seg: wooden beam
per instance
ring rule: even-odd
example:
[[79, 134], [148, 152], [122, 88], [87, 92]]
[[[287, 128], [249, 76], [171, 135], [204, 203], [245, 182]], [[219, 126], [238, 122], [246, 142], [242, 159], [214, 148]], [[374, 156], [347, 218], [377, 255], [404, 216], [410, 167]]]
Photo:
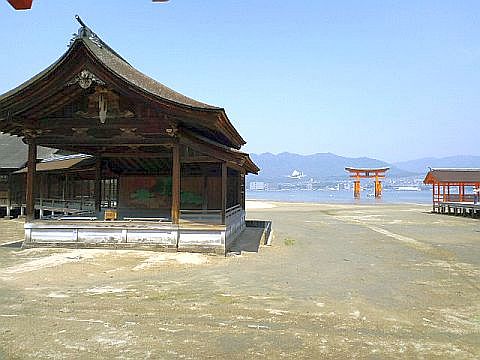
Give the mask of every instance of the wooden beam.
[[188, 146], [198, 152], [212, 157], [219, 160], [224, 161], [229, 161], [233, 163], [241, 163], [243, 159], [240, 159], [241, 155], [226, 150], [214, 145], [205, 143], [198, 139], [187, 133], [182, 133], [180, 140], [183, 144]]
[[180, 146], [177, 142], [172, 149], [172, 197], [171, 216], [173, 224], [178, 224], [180, 216], [180, 187], [181, 175], [180, 152]]
[[115, 153], [105, 152], [107, 153], [102, 153], [102, 158], [108, 158], [112, 159], [119, 158], [138, 158], [142, 159], [147, 158], [153, 158], [164, 159], [172, 157], [170, 152], [154, 153], [139, 152], [137, 153]]
[[172, 141], [167, 139], [158, 140], [158, 139], [145, 138], [141, 140], [143, 142], [138, 142], [138, 140], [131, 140], [131, 143], [128, 139], [114, 138], [96, 138], [90, 137], [86, 139], [76, 136], [65, 136], [57, 135], [59, 136], [41, 137], [37, 138], [37, 145], [49, 147], [70, 146], [74, 145], [77, 146], [93, 147], [97, 146], [112, 147], [131, 147], [133, 146], [140, 147], [161, 146], [172, 147]]
[[35, 179], [36, 169], [37, 147], [35, 138], [28, 138], [28, 151], [27, 172], [26, 205], [26, 218], [27, 222], [35, 220]]

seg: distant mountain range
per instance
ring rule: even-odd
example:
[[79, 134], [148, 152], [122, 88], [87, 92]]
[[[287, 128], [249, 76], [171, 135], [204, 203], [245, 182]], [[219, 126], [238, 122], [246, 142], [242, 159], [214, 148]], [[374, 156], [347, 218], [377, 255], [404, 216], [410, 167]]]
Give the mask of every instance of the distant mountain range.
[[458, 155], [460, 156], [455, 156], [440, 158], [424, 158], [413, 160], [393, 163], [395, 164], [393, 165], [404, 170], [417, 173], [426, 173], [429, 167], [434, 168], [480, 168], [480, 156], [476, 156]]
[[320, 153], [309, 155], [302, 155], [286, 152], [275, 154], [269, 153], [251, 154], [251, 158], [261, 169], [259, 175], [250, 177], [250, 181], [272, 181], [276, 182], [285, 181], [285, 182], [292, 181], [288, 176], [295, 171], [302, 172], [307, 180], [311, 178], [324, 180], [346, 178], [345, 167], [390, 167], [389, 176], [394, 177], [402, 177], [418, 175], [423, 175], [428, 171], [428, 167], [476, 167], [480, 168], [480, 156], [457, 156], [442, 158], [426, 158], [408, 161], [400, 162], [392, 164], [376, 159], [365, 157], [353, 158], [340, 156], [330, 153]]

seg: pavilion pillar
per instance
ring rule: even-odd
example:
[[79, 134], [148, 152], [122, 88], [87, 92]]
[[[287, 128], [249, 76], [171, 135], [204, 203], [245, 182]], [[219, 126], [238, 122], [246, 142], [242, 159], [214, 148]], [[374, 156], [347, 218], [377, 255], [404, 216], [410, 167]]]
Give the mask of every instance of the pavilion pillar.
[[35, 181], [36, 167], [37, 149], [36, 142], [35, 138], [30, 137], [32, 138], [28, 138], [28, 159], [27, 164], [26, 199], [26, 220], [27, 222], [35, 220]]
[[173, 224], [179, 224], [180, 214], [181, 188], [180, 189], [181, 183], [180, 184], [181, 178], [180, 149], [179, 143], [175, 143], [172, 150], [172, 195], [171, 218]]
[[226, 217], [227, 195], [227, 184], [228, 186], [227, 180], [228, 170], [226, 162], [222, 162], [221, 167], [221, 184], [222, 198], [221, 196], [222, 207], [221, 216], [222, 224], [226, 224]]
[[95, 169], [95, 177], [94, 188], [95, 206], [95, 210], [98, 214], [101, 210], [101, 202], [102, 196], [101, 191], [102, 169], [102, 160], [100, 156], [96, 156]]

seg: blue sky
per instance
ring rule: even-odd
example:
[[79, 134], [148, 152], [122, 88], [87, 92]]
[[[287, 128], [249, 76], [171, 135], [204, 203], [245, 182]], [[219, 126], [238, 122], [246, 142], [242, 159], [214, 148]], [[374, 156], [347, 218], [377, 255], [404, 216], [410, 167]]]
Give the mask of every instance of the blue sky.
[[304, 154], [331, 152], [346, 156], [367, 156], [389, 161], [397, 161], [429, 156], [444, 156], [461, 154], [480, 155], [480, 1], [365, 1], [191, 0], [171, 0], [167, 3], [153, 3], [149, 0], [122, 1], [114, 0], [87, 0], [77, 1], [35, 0], [31, 11], [15, 12], [5, 0], [0, 0], [0, 93], [7, 91], [48, 66], [64, 52], [71, 36], [79, 27], [73, 16], [77, 13], [105, 41], [138, 69], [168, 86], [193, 98], [225, 108], [231, 120], [248, 143], [244, 150], [251, 152], [294, 152]]

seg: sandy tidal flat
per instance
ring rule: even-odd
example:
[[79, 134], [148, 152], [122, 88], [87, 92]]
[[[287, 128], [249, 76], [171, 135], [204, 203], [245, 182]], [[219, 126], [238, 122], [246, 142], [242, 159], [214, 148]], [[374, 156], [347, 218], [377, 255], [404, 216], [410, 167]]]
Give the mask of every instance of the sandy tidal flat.
[[[176, 359], [223, 358], [241, 359], [262, 358], [397, 358], [480, 359], [480, 221], [472, 219], [431, 214], [428, 206], [408, 205], [354, 205], [273, 203], [248, 201], [248, 219], [272, 219], [275, 235], [272, 246], [230, 257], [123, 250], [45, 249], [22, 250], [0, 247], [0, 358], [36, 359], [63, 358], [75, 359], [148, 358]], [[11, 241], [19, 224], [3, 220], [0, 242]]]

